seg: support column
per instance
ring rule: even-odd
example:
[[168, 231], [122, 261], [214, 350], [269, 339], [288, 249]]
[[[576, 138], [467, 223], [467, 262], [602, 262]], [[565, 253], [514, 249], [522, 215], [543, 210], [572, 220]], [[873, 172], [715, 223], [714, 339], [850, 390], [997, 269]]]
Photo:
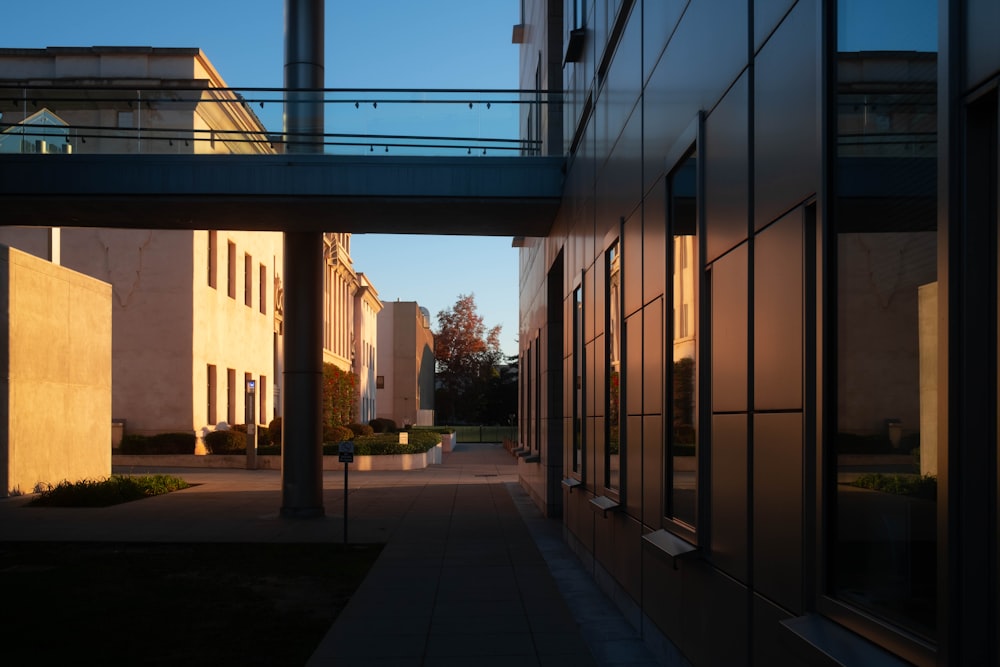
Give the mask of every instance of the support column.
[[[303, 518], [323, 517], [324, 513], [322, 493], [322, 306], [323, 248], [321, 232], [291, 232], [284, 233], [285, 328], [284, 333], [284, 380], [282, 434], [282, 501], [280, 512], [282, 517]], [[324, 87], [324, 0], [285, 0], [285, 98], [284, 127], [286, 151], [296, 153], [321, 153], [323, 149], [323, 93], [315, 91]], [[294, 228], [295, 220], [288, 220], [289, 227]]]

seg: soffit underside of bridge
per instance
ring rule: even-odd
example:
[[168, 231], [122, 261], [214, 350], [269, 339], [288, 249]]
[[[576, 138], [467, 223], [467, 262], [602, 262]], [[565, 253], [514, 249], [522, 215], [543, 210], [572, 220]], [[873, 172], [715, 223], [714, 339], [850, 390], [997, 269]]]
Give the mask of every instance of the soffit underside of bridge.
[[382, 233], [462, 234], [500, 236], [546, 236], [557, 213], [562, 190], [563, 162], [561, 158], [502, 157], [446, 158], [431, 157], [359, 158], [341, 156], [288, 154], [269, 156], [136, 155], [0, 155], [0, 205], [4, 224], [32, 226], [84, 226], [186, 229], [302, 230]]

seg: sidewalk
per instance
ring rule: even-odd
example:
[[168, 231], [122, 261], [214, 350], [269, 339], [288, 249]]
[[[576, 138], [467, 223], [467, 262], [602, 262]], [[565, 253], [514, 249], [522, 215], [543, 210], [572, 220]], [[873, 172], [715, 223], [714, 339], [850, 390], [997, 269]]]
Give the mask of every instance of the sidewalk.
[[[543, 519], [518, 485], [514, 460], [498, 445], [463, 445], [445, 457], [443, 464], [412, 472], [349, 472], [348, 536], [351, 542], [383, 542], [387, 544], [369, 574], [317, 648], [308, 665], [478, 665], [652, 666], [656, 665], [634, 631], [596, 586], [561, 540], [559, 523]], [[343, 472], [324, 473], [325, 519], [287, 520], [279, 518], [280, 473], [266, 470], [134, 469], [114, 472], [171, 472], [199, 486], [177, 493], [102, 509], [23, 508], [24, 498], [0, 500], [0, 540], [255, 541], [343, 541]]]

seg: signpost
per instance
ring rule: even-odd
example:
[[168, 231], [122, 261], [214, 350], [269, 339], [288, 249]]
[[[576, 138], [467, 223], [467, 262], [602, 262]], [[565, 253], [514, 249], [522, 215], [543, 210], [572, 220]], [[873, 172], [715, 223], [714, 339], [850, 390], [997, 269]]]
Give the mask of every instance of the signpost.
[[246, 379], [245, 408], [245, 423], [247, 427], [246, 443], [247, 469], [256, 469], [257, 465], [256, 454], [256, 435], [255, 400], [255, 381], [252, 379]]
[[338, 449], [340, 462], [344, 463], [344, 506], [343, 519], [344, 523], [343, 528], [343, 540], [345, 547], [348, 543], [348, 476], [349, 464], [353, 462], [354, 458], [354, 443], [349, 441], [339, 443]]

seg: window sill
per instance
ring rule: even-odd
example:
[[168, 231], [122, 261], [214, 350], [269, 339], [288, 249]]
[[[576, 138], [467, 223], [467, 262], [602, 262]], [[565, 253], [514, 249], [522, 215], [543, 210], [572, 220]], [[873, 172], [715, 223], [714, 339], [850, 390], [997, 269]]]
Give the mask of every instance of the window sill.
[[696, 545], [664, 529], [660, 529], [642, 536], [644, 543], [668, 556], [674, 568], [678, 569], [679, 560], [694, 557], [699, 553]]
[[851, 665], [864, 665], [872, 667], [903, 667], [910, 664], [854, 633], [826, 618], [817, 614], [810, 614], [782, 621], [780, 625], [784, 627], [794, 643], [798, 653], [812, 664], [820, 664], [832, 667], [847, 667]]
[[578, 479], [570, 477], [562, 480], [562, 486], [568, 489], [571, 494], [573, 489], [577, 487], [582, 486], [582, 482]]
[[589, 501], [595, 511], [601, 511], [604, 518], [607, 517], [608, 512], [616, 512], [620, 507], [619, 503], [606, 496], [598, 496], [593, 498]]

